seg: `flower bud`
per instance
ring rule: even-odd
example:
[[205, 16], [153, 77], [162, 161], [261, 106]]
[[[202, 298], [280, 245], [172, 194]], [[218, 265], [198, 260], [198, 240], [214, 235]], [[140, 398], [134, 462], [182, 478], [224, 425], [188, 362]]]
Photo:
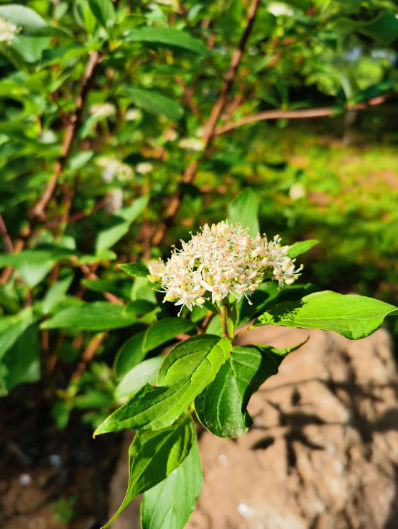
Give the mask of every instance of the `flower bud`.
[[165, 301], [171, 302], [175, 302], [176, 300], [176, 298], [174, 298], [171, 296], [165, 296]]
[[203, 305], [206, 301], [203, 297], [199, 297], [197, 298], [196, 299], [196, 303], [200, 305]]

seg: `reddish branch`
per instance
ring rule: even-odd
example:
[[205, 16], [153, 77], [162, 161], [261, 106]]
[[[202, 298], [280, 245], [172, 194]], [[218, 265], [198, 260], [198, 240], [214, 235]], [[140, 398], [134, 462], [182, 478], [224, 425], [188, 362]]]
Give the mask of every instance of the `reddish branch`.
[[[6, 285], [14, 270], [15, 269], [10, 266], [6, 266], [2, 271], [0, 278], [0, 285]], [[19, 253], [23, 248], [25, 244], [23, 240], [20, 239], [16, 241], [14, 251], [15, 249], [15, 253]]]
[[201, 116], [198, 108], [196, 104], [193, 99], [194, 87], [187, 87], [184, 83], [181, 77], [176, 77], [175, 80], [178, 85], [182, 88], [184, 97], [186, 102], [192, 111], [198, 118], [200, 120], [201, 120]]
[[88, 216], [102, 208], [105, 207], [108, 202], [108, 198], [106, 197], [97, 202], [92, 209], [88, 212], [78, 212], [72, 215], [70, 215], [67, 221], [68, 224], [79, 220]]
[[252, 0], [251, 4], [248, 11], [246, 28], [238, 46], [233, 53], [228, 71], [224, 81], [219, 95], [210, 115], [205, 129], [203, 138], [207, 147], [210, 143], [213, 136], [219, 118], [228, 100], [228, 96], [231, 91], [236, 77], [237, 71], [244, 53], [247, 42], [253, 27], [260, 0]]
[[96, 334], [91, 340], [89, 344], [85, 350], [82, 355], [81, 360], [78, 364], [72, 376], [71, 380], [75, 381], [79, 380], [86, 369], [88, 363], [92, 360], [94, 356], [101, 344], [107, 336], [107, 332], [101, 332], [103, 333]]
[[0, 215], [0, 235], [2, 238], [4, 243], [5, 249], [7, 253], [13, 253], [14, 251], [13, 245], [10, 237], [8, 234], [6, 226], [3, 219], [2, 215]]
[[[331, 107], [324, 107], [326, 108], [294, 110], [273, 110], [261, 112], [221, 126], [217, 128], [214, 133], [217, 136], [227, 132], [243, 125], [254, 122], [266, 120], [287, 119], [304, 119], [322, 117], [327, 117], [332, 115], [335, 109]], [[376, 106], [385, 102], [390, 96], [379, 96], [370, 100], [345, 107], [349, 111], [362, 110], [372, 106]]]
[[[228, 97], [234, 84], [239, 66], [244, 53], [247, 42], [253, 27], [260, 0], [252, 0], [247, 16], [246, 27], [238, 46], [234, 51], [232, 56], [227, 74], [223, 82], [220, 93], [214, 105], [206, 125], [203, 138], [205, 146], [205, 152], [210, 145], [216, 129], [217, 122], [228, 101]], [[167, 209], [165, 222], [160, 224], [152, 239], [152, 243], [156, 246], [160, 244], [178, 212], [183, 196], [182, 192], [179, 190], [172, 195]], [[195, 177], [198, 165], [198, 162], [193, 162], [185, 169], [182, 179], [183, 183], [191, 183]]]
[[53, 174], [50, 180], [47, 184], [40, 198], [30, 212], [32, 217], [37, 217], [43, 220], [45, 219], [45, 209], [52, 197], [55, 191], [59, 177], [64, 170], [70, 154], [76, 136], [81, 124], [84, 107], [89, 91], [93, 83], [98, 65], [101, 59], [101, 54], [97, 51], [92, 51], [84, 74], [81, 80], [81, 90], [75, 102], [75, 112], [69, 117], [64, 139], [62, 145], [61, 155], [55, 164]]

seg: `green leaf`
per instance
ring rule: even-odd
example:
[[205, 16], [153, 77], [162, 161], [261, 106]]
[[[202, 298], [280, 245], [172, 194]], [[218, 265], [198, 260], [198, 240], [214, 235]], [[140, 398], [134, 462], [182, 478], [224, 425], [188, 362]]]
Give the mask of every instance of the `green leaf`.
[[97, 280], [83, 279], [81, 282], [86, 288], [92, 291], [102, 293], [107, 292], [112, 294], [120, 298], [124, 297], [123, 296], [122, 291], [117, 287], [114, 281], [108, 281], [99, 279]]
[[41, 30], [47, 27], [48, 25], [44, 19], [37, 13], [33, 10], [29, 8], [22, 5], [14, 4], [16, 5], [6, 5], [0, 7], [0, 17], [5, 19], [24, 29], [34, 32], [36, 30]]
[[349, 339], [360, 339], [370, 335], [380, 327], [385, 317], [390, 314], [397, 314], [398, 308], [378, 300], [356, 295], [343, 295], [330, 291], [325, 291], [312, 294], [299, 301], [280, 303], [271, 308], [263, 314], [254, 322], [253, 327], [270, 324], [294, 328], [318, 329], [334, 331]]
[[127, 233], [132, 222], [143, 212], [147, 205], [149, 197], [148, 195], [136, 199], [132, 205], [128, 207], [120, 209], [110, 220], [106, 227], [97, 234], [96, 243], [96, 254], [108, 249], [112, 246]]
[[249, 188], [247, 188], [234, 199], [230, 204], [228, 208], [228, 219], [230, 223], [236, 223], [240, 222], [243, 228], [249, 228], [249, 232], [254, 238], [259, 231], [258, 214], [258, 202], [255, 193]]
[[295, 258], [299, 255], [305, 253], [311, 249], [311, 248], [320, 243], [320, 241], [316, 240], [307, 240], [305, 241], [295, 242], [289, 250], [287, 254], [290, 258]]
[[183, 529], [188, 521], [190, 516], [194, 510], [196, 501], [200, 495], [203, 484], [203, 476], [197, 441], [195, 440], [189, 454], [185, 459], [167, 478], [144, 494], [144, 498], [141, 507], [141, 519], [142, 529]]
[[25, 62], [30, 63], [34, 63], [40, 60], [42, 53], [49, 45], [51, 41], [51, 37], [39, 36], [34, 36], [22, 35], [20, 34], [15, 36], [10, 46], [11, 49], [15, 51], [17, 56], [21, 57]]
[[[147, 384], [127, 401], [124, 405], [107, 418], [95, 431], [95, 435], [126, 429], [156, 430], [170, 425], [185, 411], [199, 393], [213, 380], [221, 366], [227, 359], [232, 347], [229, 339], [208, 335], [200, 335], [191, 338], [177, 345], [166, 357], [159, 371], [157, 382], [158, 386], [154, 387]], [[164, 383], [169, 386], [159, 386]]]
[[74, 273], [70, 271], [65, 275], [61, 278], [48, 289], [42, 302], [40, 306], [41, 312], [45, 315], [49, 314], [54, 307], [64, 298], [69, 287], [74, 277]]
[[296, 284], [286, 287], [278, 291], [278, 286], [276, 282], [265, 282], [259, 286], [257, 290], [250, 296], [251, 306], [244, 297], [237, 305], [237, 326], [242, 325], [246, 323], [265, 310], [272, 306], [285, 301], [295, 301], [300, 299], [304, 296], [319, 291], [319, 288], [311, 283], [304, 285]]
[[111, 525], [133, 498], [157, 485], [170, 475], [184, 460], [188, 456], [196, 436], [195, 426], [190, 416], [184, 415], [173, 424], [167, 428], [155, 431], [138, 431], [129, 450], [129, 474], [128, 489], [124, 501], [114, 516], [102, 529], [105, 529]]
[[45, 329], [57, 328], [93, 331], [97, 331], [127, 327], [140, 320], [135, 312], [127, 312], [126, 308], [121, 304], [114, 304], [104, 301], [98, 302], [86, 303], [82, 305], [69, 308], [58, 313], [52, 318], [42, 323], [40, 328]]
[[31, 324], [33, 320], [32, 309], [29, 307], [24, 309], [15, 315], [0, 317], [0, 360], [15, 343], [19, 338]]
[[285, 3], [292, 6], [297, 8], [303, 11], [307, 11], [311, 6], [311, 2], [308, 0], [283, 0], [284, 2]]
[[384, 94], [393, 87], [393, 82], [390, 80], [385, 80], [367, 87], [367, 88], [356, 93], [350, 98], [350, 104], [356, 104], [362, 101], [366, 101], [370, 99], [375, 98]]
[[117, 377], [122, 377], [145, 358], [148, 352], [173, 339], [179, 334], [191, 331], [195, 326], [188, 320], [180, 318], [164, 318], [156, 323], [148, 329], [131, 337], [121, 348], [118, 352], [115, 362], [115, 370]]
[[398, 20], [395, 14], [391, 11], [386, 11], [381, 13], [375, 18], [367, 23], [355, 24], [357, 31], [373, 39], [379, 44], [383, 46], [390, 46], [398, 37]]
[[131, 276], [142, 277], [146, 277], [151, 274], [148, 268], [145, 264], [141, 263], [135, 263], [133, 264], [121, 264], [117, 266], [126, 273]]
[[103, 28], [108, 29], [112, 27], [116, 19], [115, 9], [111, 0], [89, 0], [89, 5], [92, 12], [96, 18], [98, 22]]
[[180, 30], [157, 27], [148, 27], [144, 28], [134, 29], [124, 40], [128, 42], [139, 42], [144, 44], [153, 45], [169, 48], [175, 48], [180, 49], [194, 53], [198, 55], [206, 56], [210, 54], [203, 42], [191, 36], [190, 34]]
[[0, 268], [6, 266], [10, 266], [19, 270], [27, 286], [31, 288], [37, 285], [51, 270], [56, 263], [64, 259], [70, 258], [77, 253], [70, 250], [60, 248], [60, 249], [49, 250], [39, 249], [27, 250], [14, 254], [0, 255]]
[[6, 390], [8, 392], [18, 384], [35, 382], [40, 379], [40, 351], [38, 339], [37, 326], [31, 323], [18, 338], [11, 348], [9, 348], [7, 352], [0, 361], [0, 379]]
[[136, 106], [152, 114], [159, 115], [163, 115], [173, 121], [178, 121], [183, 117], [184, 113], [183, 109], [176, 101], [154, 90], [124, 86], [124, 90], [127, 96], [134, 104]]
[[120, 381], [115, 390], [115, 396], [118, 398], [132, 395], [140, 389], [146, 384], [154, 385], [156, 381], [158, 371], [163, 361], [163, 357], [158, 356], [144, 361], [132, 368]]
[[294, 347], [278, 350], [270, 346], [252, 346], [234, 347], [229, 359], [220, 369], [214, 380], [195, 400], [195, 410], [198, 418], [202, 425], [215, 435], [223, 438], [236, 437], [243, 434], [252, 423], [246, 408], [252, 395], [263, 383], [270, 376], [277, 374], [279, 364], [288, 353], [299, 348], [303, 343]]

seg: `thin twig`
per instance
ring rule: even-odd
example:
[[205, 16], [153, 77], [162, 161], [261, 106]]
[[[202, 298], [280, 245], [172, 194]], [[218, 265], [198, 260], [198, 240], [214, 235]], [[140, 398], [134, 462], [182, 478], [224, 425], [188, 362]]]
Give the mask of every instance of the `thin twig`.
[[88, 364], [93, 358], [99, 347], [106, 337], [108, 332], [104, 331], [95, 335], [91, 340], [89, 344], [85, 350], [82, 355], [81, 360], [78, 364], [72, 376], [71, 381], [75, 381], [79, 380], [86, 369]]
[[[0, 285], [6, 285], [12, 274], [14, 270], [14, 268], [10, 266], [6, 266], [2, 271], [0, 278]], [[25, 244], [23, 240], [22, 239], [18, 239], [15, 244], [14, 251], [15, 249], [15, 253], [19, 253], [23, 248]]]
[[0, 213], [0, 235], [2, 238], [4, 243], [5, 249], [7, 253], [13, 253], [14, 251], [13, 245], [10, 237], [7, 231], [7, 229], [2, 216]]
[[[214, 135], [218, 136], [243, 125], [264, 120], [291, 119], [305, 119], [331, 116], [335, 110], [333, 107], [323, 107], [325, 108], [292, 110], [273, 110], [261, 112], [221, 126], [215, 130]], [[346, 107], [346, 111], [361, 110], [384, 103], [390, 96], [379, 96], [370, 100]]]
[[252, 327], [250, 326], [245, 329], [241, 331], [236, 335], [235, 334], [234, 339], [236, 339], [240, 336], [249, 331], [252, 330]]
[[227, 102], [228, 96], [232, 89], [236, 77], [237, 71], [244, 53], [247, 42], [253, 27], [260, 0], [252, 0], [251, 4], [248, 11], [246, 27], [238, 46], [234, 51], [231, 60], [230, 65], [219, 95], [214, 105], [206, 126], [203, 138], [207, 148], [210, 143], [214, 134], [218, 120]]
[[[212, 141], [218, 120], [227, 103], [229, 94], [232, 89], [241, 60], [249, 37], [253, 27], [260, 0], [253, 0], [248, 11], [246, 27], [239, 44], [233, 53], [228, 71], [224, 81], [219, 95], [214, 105], [206, 125], [203, 138], [205, 146], [204, 152], [205, 154]], [[167, 231], [171, 226], [178, 212], [183, 196], [182, 190], [177, 190], [172, 196], [166, 214], [166, 220], [160, 224], [152, 239], [152, 244], [157, 247], [162, 241]], [[185, 183], [191, 183], [194, 179], [198, 166], [198, 162], [194, 161], [185, 170], [181, 180]]]
[[105, 197], [97, 202], [89, 212], [83, 212], [83, 211], [70, 215], [67, 221], [68, 223], [69, 224], [73, 222], [77, 221], [90, 215], [96, 211], [97, 211], [105, 206], [108, 202], [109, 201], [107, 197]]
[[[85, 279], [96, 280], [100, 279], [99, 278], [92, 270], [90, 270], [89, 266], [85, 264], [80, 264], [80, 268], [85, 276]], [[123, 303], [123, 300], [112, 294], [108, 292], [103, 292], [103, 296], [109, 301], [114, 304]]]
[[201, 115], [197, 105], [196, 104], [193, 99], [193, 97], [194, 87], [187, 87], [184, 83], [181, 77], [177, 76], [175, 79], [176, 83], [182, 88], [184, 97], [186, 102], [194, 114], [197, 116], [200, 121], [201, 119]]
[[92, 51], [84, 74], [81, 80], [81, 90], [75, 102], [75, 113], [69, 118], [62, 146], [61, 154], [54, 167], [53, 173], [41, 196], [32, 209], [30, 213], [32, 218], [37, 217], [43, 220], [45, 219], [45, 209], [52, 197], [55, 191], [59, 177], [63, 172], [69, 157], [76, 136], [81, 124], [84, 107], [88, 94], [94, 80], [97, 67], [101, 59], [101, 54], [97, 51]]

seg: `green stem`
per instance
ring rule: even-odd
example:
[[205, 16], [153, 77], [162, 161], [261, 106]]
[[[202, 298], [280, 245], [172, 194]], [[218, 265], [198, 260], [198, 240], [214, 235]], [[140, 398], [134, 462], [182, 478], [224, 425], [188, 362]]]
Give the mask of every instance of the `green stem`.
[[222, 336], [224, 337], [228, 337], [227, 320], [227, 306], [228, 305], [224, 304], [222, 306], [221, 316], [222, 328]]

